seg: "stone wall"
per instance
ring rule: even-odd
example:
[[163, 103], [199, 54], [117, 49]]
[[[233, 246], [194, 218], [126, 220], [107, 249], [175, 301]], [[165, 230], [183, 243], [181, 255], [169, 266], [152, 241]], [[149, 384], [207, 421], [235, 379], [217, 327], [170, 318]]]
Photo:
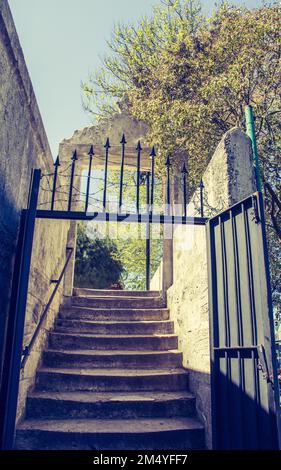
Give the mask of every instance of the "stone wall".
[[[208, 290], [206, 243], [206, 236], [205, 227], [199, 226], [177, 226], [174, 231], [173, 238], [173, 285], [167, 290], [167, 301], [179, 340], [179, 347], [183, 354], [183, 366], [189, 370], [189, 382], [191, 391], [196, 395], [197, 410], [199, 417], [206, 427], [206, 434], [207, 446], [211, 448], [211, 402], [210, 379], [209, 326]], [[255, 187], [250, 139], [238, 128], [233, 128], [225, 134], [210, 162], [203, 176], [205, 215], [209, 217], [227, 208], [255, 191]], [[199, 193], [195, 192], [188, 206], [188, 216], [199, 216]], [[151, 289], [160, 282], [156, 274], [151, 284]]]
[[[0, 238], [1, 242], [0, 257], [0, 283], [1, 287], [0, 306], [0, 363], [2, 371], [3, 355], [11, 289], [15, 250], [17, 241], [21, 210], [26, 207], [31, 173], [32, 168], [41, 168], [44, 174], [53, 172], [53, 161], [48, 142], [15, 27], [8, 4], [7, 0], [0, 0]], [[68, 229], [68, 222], [42, 221], [37, 220], [35, 234], [29, 288], [24, 345], [28, 343], [52, 288], [50, 281], [61, 269], [64, 263]], [[29, 359], [25, 369], [22, 373], [19, 400], [21, 404], [19, 414], [23, 412], [26, 393], [28, 388], [32, 385], [35, 372], [46, 335], [42, 334], [39, 338], [35, 349]], [[48, 326], [51, 327], [62, 296], [58, 293], [48, 321]], [[44, 204], [50, 197], [50, 193], [41, 192], [39, 204]]]

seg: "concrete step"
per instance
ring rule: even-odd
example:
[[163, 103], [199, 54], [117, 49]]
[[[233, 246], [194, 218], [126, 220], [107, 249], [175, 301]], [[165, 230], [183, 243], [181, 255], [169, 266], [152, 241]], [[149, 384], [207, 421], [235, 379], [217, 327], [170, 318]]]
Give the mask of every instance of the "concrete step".
[[63, 306], [60, 310], [59, 318], [66, 318], [86, 320], [103, 321], [109, 320], [116, 321], [163, 321], [169, 319], [169, 310], [165, 308], [157, 309], [146, 309], [138, 308], [140, 309], [124, 308], [120, 309], [120, 308], [101, 308], [78, 307], [80, 306], [73, 307], [69, 307]]
[[78, 297], [74, 296], [72, 298], [72, 306], [81, 306], [95, 308], [112, 308], [116, 309], [121, 308], [131, 308], [136, 309], [140, 308], [142, 309], [147, 308], [151, 309], [156, 308], [162, 308], [166, 307], [166, 303], [161, 297], [141, 298], [137, 296], [135, 297], [131, 297], [127, 296], [122, 298], [118, 296], [91, 297], [83, 296]]
[[142, 298], [147, 297], [151, 298], [152, 297], [160, 297], [162, 294], [157, 291], [139, 291], [117, 290], [110, 290], [98, 289], [78, 288], [73, 288], [73, 296], [80, 296], [84, 297], [88, 296], [91, 297], [95, 296], [100, 297], [108, 296], [121, 297], [140, 297]]
[[46, 350], [43, 355], [43, 363], [46, 367], [61, 368], [67, 367], [80, 368], [99, 368], [103, 367], [108, 368], [153, 368], [182, 367], [182, 353], [177, 350], [163, 351], [136, 351], [116, 350], [112, 351], [74, 350]]
[[55, 332], [61, 332], [63, 331], [70, 332], [102, 334], [118, 335], [122, 334], [145, 335], [167, 333], [174, 333], [174, 323], [171, 321], [140, 321], [136, 322], [130, 321], [126, 322], [106, 321], [102, 322], [98, 321], [65, 319], [58, 319], [56, 322]]
[[173, 417], [194, 416], [195, 412], [195, 400], [193, 395], [187, 392], [156, 392], [122, 393], [118, 392], [112, 393], [105, 392], [101, 393], [77, 392], [34, 392], [29, 395], [27, 402], [26, 419], [33, 419], [130, 419], [158, 417], [172, 418]]
[[182, 369], [148, 369], [146, 370], [132, 369], [63, 369], [42, 368], [38, 370], [36, 380], [36, 389], [48, 391], [89, 391], [93, 392], [126, 391], [132, 392], [156, 390], [163, 391], [170, 391], [187, 390], [188, 376], [187, 372]]
[[27, 420], [18, 426], [16, 438], [16, 449], [30, 450], [35, 449], [44, 450], [59, 449], [68, 450], [72, 449], [87, 450], [128, 450], [132, 449], [139, 450], [157, 450], [180, 449], [187, 450], [204, 448], [204, 428], [195, 418], [174, 418], [162, 419], [156, 418], [154, 419], [119, 420]]
[[49, 347], [57, 349], [81, 349], [104, 350], [119, 350], [123, 349], [130, 350], [162, 350], [177, 349], [178, 345], [178, 336], [173, 334], [159, 335], [105, 335], [81, 334], [75, 333], [71, 334], [51, 332], [49, 336]]

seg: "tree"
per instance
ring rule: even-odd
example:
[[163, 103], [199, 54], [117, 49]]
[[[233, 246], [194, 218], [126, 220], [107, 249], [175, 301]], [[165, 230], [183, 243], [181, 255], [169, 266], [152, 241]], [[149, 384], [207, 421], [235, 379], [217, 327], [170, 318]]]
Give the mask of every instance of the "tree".
[[104, 59], [103, 66], [83, 84], [86, 100], [86, 108], [102, 117], [113, 110], [116, 102], [125, 94], [131, 115], [149, 124], [149, 141], [158, 145], [157, 169], [161, 173], [164, 159], [170, 153], [174, 168], [180, 167], [183, 159], [187, 160], [189, 175], [189, 185], [191, 190], [197, 183], [224, 132], [236, 125], [245, 128], [244, 107], [250, 104], [254, 108], [262, 176], [264, 186], [275, 305], [280, 310], [281, 283], [280, 278], [280, 263], [276, 254], [280, 247], [281, 219], [280, 181], [281, 119], [281, 60], [281, 7], [279, 3], [255, 9], [250, 9], [221, 4], [209, 19], [202, 15], [200, 4], [193, 0], [169, 0], [161, 7], [156, 8], [152, 17], [142, 19], [137, 26], [118, 24], [109, 43], [112, 54]]
[[108, 238], [104, 239], [97, 238], [97, 233], [95, 238], [90, 238], [87, 233], [86, 224], [78, 224], [75, 269], [74, 286], [79, 287], [95, 288], [99, 289], [108, 288], [114, 284], [120, 283], [121, 275], [123, 271], [123, 266], [120, 259], [116, 245], [113, 241]]

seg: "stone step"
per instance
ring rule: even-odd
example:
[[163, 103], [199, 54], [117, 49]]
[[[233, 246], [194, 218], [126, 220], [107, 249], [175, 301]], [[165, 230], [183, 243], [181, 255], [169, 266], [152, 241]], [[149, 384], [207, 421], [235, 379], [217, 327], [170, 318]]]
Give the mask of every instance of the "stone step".
[[117, 290], [108, 290], [98, 289], [78, 288], [74, 288], [73, 291], [73, 295], [76, 296], [80, 296], [84, 297], [88, 296], [91, 297], [95, 296], [100, 297], [108, 296], [121, 297], [142, 297], [140, 298], [149, 297], [160, 297], [161, 293], [158, 292], [160, 291], [139, 291]]
[[72, 449], [87, 450], [128, 450], [132, 449], [139, 450], [187, 450], [204, 448], [204, 428], [195, 418], [170, 418], [162, 419], [156, 418], [154, 419], [119, 420], [27, 420], [18, 426], [16, 438], [16, 449], [31, 450], [35, 449], [44, 450], [68, 450]]
[[65, 369], [40, 368], [37, 373], [36, 384], [36, 390], [69, 391], [89, 391], [93, 392], [126, 391], [132, 392], [156, 390], [163, 391], [172, 391], [187, 390], [188, 376], [187, 372], [182, 369], [149, 369], [145, 370], [133, 369]]
[[123, 349], [130, 350], [164, 350], [177, 349], [178, 345], [178, 338], [176, 334], [156, 335], [105, 335], [81, 334], [71, 334], [51, 332], [49, 336], [49, 346], [52, 348], [61, 349], [81, 349], [104, 350], [119, 350]]
[[104, 322], [84, 320], [64, 319], [58, 319], [56, 322], [55, 332], [59, 332], [63, 331], [70, 332], [104, 334], [118, 335], [123, 334], [148, 335], [158, 333], [174, 333], [174, 323], [171, 321], [141, 321], [135, 322], [131, 321], [127, 322], [105, 321]]
[[96, 297], [78, 296], [80, 297], [73, 296], [71, 302], [73, 306], [81, 306], [95, 308], [112, 308], [116, 309], [121, 308], [132, 308], [136, 309], [140, 308], [142, 309], [147, 308], [151, 309], [156, 308], [166, 307], [166, 302], [160, 297], [145, 298], [135, 297], [126, 297], [112, 296]]
[[86, 320], [103, 321], [109, 320], [116, 321], [163, 321], [169, 319], [169, 310], [164, 308], [160, 309], [127, 309], [123, 308], [121, 309], [115, 308], [107, 309], [103, 308], [103, 309], [83, 307], [75, 306], [77, 307], [67, 307], [65, 306], [60, 308], [60, 318], [66, 318]]
[[182, 367], [182, 353], [177, 350], [163, 351], [123, 351], [116, 350], [112, 351], [74, 350], [48, 350], [43, 353], [43, 364], [47, 367], [53, 367], [58, 368], [62, 367], [87, 368], [99, 368], [103, 367], [108, 368], [153, 368]]
[[112, 393], [105, 392], [101, 393], [77, 392], [34, 392], [29, 395], [27, 402], [26, 419], [33, 419], [130, 419], [158, 417], [166, 418], [188, 416], [194, 416], [195, 412], [195, 400], [193, 395], [187, 392], [156, 392], [122, 393], [118, 392]]

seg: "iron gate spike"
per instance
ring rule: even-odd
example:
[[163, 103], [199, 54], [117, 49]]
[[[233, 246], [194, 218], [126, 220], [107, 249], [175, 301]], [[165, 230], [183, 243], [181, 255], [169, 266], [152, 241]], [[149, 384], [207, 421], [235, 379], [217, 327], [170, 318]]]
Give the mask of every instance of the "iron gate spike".
[[51, 210], [54, 210], [55, 197], [56, 189], [57, 182], [58, 168], [60, 165], [59, 156], [58, 154], [56, 161], [54, 163], [55, 170], [54, 175], [53, 187], [52, 192], [51, 206]]
[[89, 157], [89, 164], [87, 180], [86, 198], [85, 203], [85, 212], [87, 212], [88, 208], [89, 199], [90, 183], [91, 174], [92, 164], [92, 160], [95, 153], [94, 152], [94, 147], [92, 144], [88, 153]]
[[167, 175], [166, 195], [166, 200], [168, 208], [168, 215], [170, 215], [170, 171], [171, 163], [170, 158], [168, 155], [165, 165], [166, 165]]
[[72, 161], [71, 176], [69, 192], [68, 207], [68, 211], [71, 211], [72, 200], [73, 184], [75, 168], [75, 164], [78, 159], [77, 155], [77, 151], [75, 148], [75, 151], [74, 151], [71, 159]]
[[155, 170], [155, 160], [156, 154], [155, 147], [153, 144], [150, 155], [152, 161], [151, 164], [151, 202], [150, 200], [151, 208], [151, 213], [153, 212], [154, 196], [154, 188]]
[[188, 216], [187, 215], [187, 183], [187, 174], [188, 174], [185, 163], [183, 163], [183, 166], [181, 171], [182, 175], [183, 191], [184, 205], [183, 210], [184, 208], [184, 217]]
[[103, 203], [103, 211], [107, 210], [106, 209], [106, 203], [107, 185], [107, 180], [108, 168], [108, 164], [109, 148], [111, 148], [109, 137], [107, 137], [104, 147], [106, 149], [105, 162], [104, 182]]
[[122, 145], [121, 167], [120, 172], [120, 182], [119, 201], [119, 212], [121, 212], [122, 208], [122, 201], [123, 183], [124, 168], [125, 152], [125, 146], [127, 142], [125, 136], [125, 135], [123, 132], [122, 138], [120, 142]]
[[203, 196], [204, 184], [202, 178], [201, 178], [199, 186], [200, 190], [200, 213], [201, 217], [204, 217], [204, 203]]
[[141, 153], [142, 149], [141, 144], [139, 139], [136, 149], [137, 151], [137, 189], [136, 208], [138, 214], [139, 212], [140, 192], [140, 169]]

